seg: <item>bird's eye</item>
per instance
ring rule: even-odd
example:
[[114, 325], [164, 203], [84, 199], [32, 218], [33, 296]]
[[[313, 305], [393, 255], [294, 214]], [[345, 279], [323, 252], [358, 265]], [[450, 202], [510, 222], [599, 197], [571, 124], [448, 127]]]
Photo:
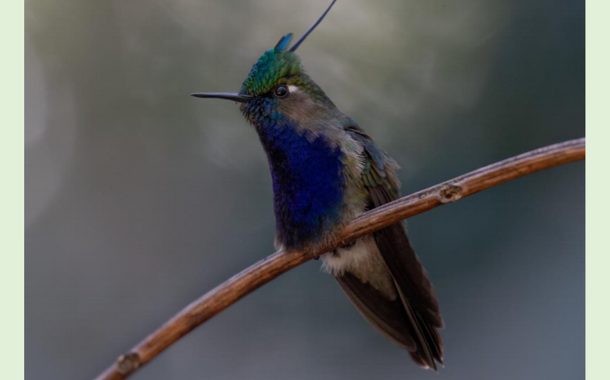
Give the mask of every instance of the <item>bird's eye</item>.
[[288, 96], [289, 92], [288, 87], [284, 85], [280, 85], [275, 88], [274, 93], [277, 98], [284, 98]]

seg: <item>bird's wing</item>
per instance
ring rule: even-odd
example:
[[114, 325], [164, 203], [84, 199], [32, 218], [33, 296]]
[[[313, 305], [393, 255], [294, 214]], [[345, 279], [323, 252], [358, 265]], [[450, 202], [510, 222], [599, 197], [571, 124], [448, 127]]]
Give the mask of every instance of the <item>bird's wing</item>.
[[[442, 364], [442, 342], [437, 329], [444, 327], [434, 289], [425, 270], [422, 266], [411, 245], [403, 223], [397, 223], [373, 234], [377, 246], [392, 276], [400, 297], [400, 303], [390, 302], [378, 293], [374, 294], [370, 285], [361, 283], [357, 278], [337, 278], [341, 285], [366, 319], [409, 350], [413, 359], [421, 365], [436, 369], [436, 361]], [[379, 149], [369, 136], [355, 124], [345, 128], [348, 133], [364, 145], [364, 166], [362, 178], [369, 195], [369, 209], [377, 207], [394, 200], [400, 196], [399, 189], [400, 185], [394, 171], [399, 166], [386, 153]], [[393, 308], [392, 312], [388, 312], [389, 304]]]

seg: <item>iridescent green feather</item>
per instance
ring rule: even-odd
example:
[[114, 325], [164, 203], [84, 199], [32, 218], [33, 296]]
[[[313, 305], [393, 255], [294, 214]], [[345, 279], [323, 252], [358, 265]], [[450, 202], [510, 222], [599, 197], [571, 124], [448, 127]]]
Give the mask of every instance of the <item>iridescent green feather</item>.
[[295, 53], [284, 51], [280, 44], [283, 40], [276, 47], [265, 52], [253, 67], [250, 73], [244, 82], [240, 91], [242, 93], [256, 96], [264, 94], [270, 91], [278, 85], [283, 83], [290, 84], [296, 84], [303, 79], [299, 77], [303, 74], [303, 69], [299, 58]]
[[395, 161], [375, 145], [368, 135], [359, 127], [354, 123], [344, 127], [352, 136], [363, 144], [364, 148], [364, 166], [362, 170], [362, 179], [367, 189], [371, 190], [376, 187], [383, 192], [385, 198], [392, 200], [399, 198], [400, 194], [400, 184], [397, 179], [394, 172], [398, 167]]

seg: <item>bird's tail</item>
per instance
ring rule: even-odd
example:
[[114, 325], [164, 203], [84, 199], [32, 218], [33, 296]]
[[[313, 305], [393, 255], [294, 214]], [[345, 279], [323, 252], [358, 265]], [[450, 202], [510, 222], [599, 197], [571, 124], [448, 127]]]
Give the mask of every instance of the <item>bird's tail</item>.
[[423, 367], [437, 369], [437, 362], [442, 365], [443, 355], [443, 344], [437, 329], [442, 328], [443, 324], [434, 289], [429, 280], [427, 272], [423, 268], [410, 243], [403, 224], [395, 224], [373, 234], [376, 245], [392, 277], [397, 296], [390, 299], [368, 283], [362, 281], [352, 273], [347, 272], [335, 277], [352, 302], [369, 323], [390, 340], [407, 349], [414, 361]]

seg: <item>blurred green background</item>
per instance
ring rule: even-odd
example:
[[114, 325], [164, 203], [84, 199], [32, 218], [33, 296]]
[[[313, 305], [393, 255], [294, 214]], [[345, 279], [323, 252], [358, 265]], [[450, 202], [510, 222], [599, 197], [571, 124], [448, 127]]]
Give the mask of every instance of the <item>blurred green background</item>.
[[[258, 57], [288, 31], [300, 36], [327, 6], [328, 0], [136, 0], [128, 1], [26, 0], [26, 379], [90, 379], [186, 304], [237, 272], [272, 252], [274, 226], [269, 169], [256, 135], [233, 103], [189, 98], [193, 91], [236, 91]], [[252, 294], [172, 347], [132, 378], [148, 379], [584, 379], [584, 227], [584, 166], [582, 162], [531, 175], [409, 220], [412, 240], [437, 289], [445, 322], [446, 365], [439, 375], [416, 368], [407, 354], [383, 339], [357, 313], [331, 277], [319, 272], [319, 262], [309, 262]], [[461, 1], [339, 0], [327, 19], [299, 50], [306, 69], [343, 112], [355, 118], [402, 166], [403, 193], [407, 194], [509, 156], [585, 134], [585, 2], [541, 0]]]

